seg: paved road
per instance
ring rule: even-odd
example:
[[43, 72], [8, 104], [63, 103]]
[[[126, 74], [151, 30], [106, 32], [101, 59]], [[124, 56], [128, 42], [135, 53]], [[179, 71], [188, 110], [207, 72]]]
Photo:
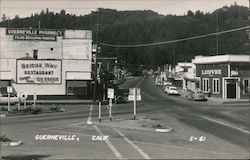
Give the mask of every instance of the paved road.
[[[133, 116], [133, 103], [121, 104], [113, 106], [113, 122], [109, 122], [108, 114], [108, 110], [106, 106], [102, 106], [102, 123], [98, 123], [98, 106], [83, 105], [67, 106], [69, 112], [62, 113], [9, 117], [1, 118], [1, 134], [6, 134], [9, 138], [23, 141], [25, 144], [17, 147], [1, 147], [1, 154], [4, 159], [23, 159], [27, 160], [32, 158], [43, 159], [126, 159], [172, 159], [176, 158], [195, 159], [223, 159], [227, 158], [240, 159], [249, 159], [249, 117], [246, 117], [247, 114], [238, 114], [249, 112], [248, 106], [217, 106], [208, 102], [196, 102], [188, 101], [180, 97], [167, 96], [159, 87], [154, 86], [152, 78], [145, 79], [140, 77], [136, 77], [122, 85], [132, 87], [136, 86], [141, 88], [142, 94], [142, 101], [138, 103], [137, 112], [138, 118], [142, 116], [149, 118], [167, 128], [173, 128], [173, 131], [168, 133], [161, 133], [132, 127], [128, 122]], [[36, 140], [37, 135], [59, 135], [76, 136], [75, 140]], [[108, 140], [98, 140], [98, 138], [105, 138], [105, 135]], [[206, 138], [201, 141], [197, 140], [202, 136]], [[229, 109], [236, 112], [224, 112]], [[233, 113], [238, 113], [237, 116], [232, 116]], [[96, 137], [101, 134], [104, 137]], [[70, 111], [70, 107], [75, 108]], [[89, 125], [87, 122], [93, 122]]]

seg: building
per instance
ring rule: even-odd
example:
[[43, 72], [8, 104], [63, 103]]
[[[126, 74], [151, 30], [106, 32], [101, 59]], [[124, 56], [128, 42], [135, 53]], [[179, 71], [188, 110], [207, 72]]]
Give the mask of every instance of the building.
[[235, 99], [243, 99], [248, 98], [250, 74], [250, 55], [221, 55], [217, 56], [212, 56], [206, 57], [202, 56], [198, 56], [192, 61], [196, 66], [196, 75], [200, 80], [200, 89], [205, 93], [212, 97], [216, 97], [226, 99], [230, 98]]
[[1, 93], [7, 93], [7, 86], [13, 86], [13, 91], [17, 94], [26, 94], [31, 96], [36, 94], [39, 99], [92, 99], [93, 95], [92, 76], [91, 77], [92, 67], [92, 32], [85, 30], [65, 30], [43, 29], [36, 29], [28, 28], [30, 29], [16, 28], [0, 28], [0, 89]]

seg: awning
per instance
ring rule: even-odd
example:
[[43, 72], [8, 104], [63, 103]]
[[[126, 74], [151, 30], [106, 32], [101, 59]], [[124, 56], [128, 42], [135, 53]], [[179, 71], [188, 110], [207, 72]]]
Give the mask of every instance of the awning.
[[91, 77], [91, 73], [89, 72], [66, 72], [66, 80], [92, 80]]
[[68, 81], [67, 84], [68, 87], [87, 87], [87, 82], [85, 81]]

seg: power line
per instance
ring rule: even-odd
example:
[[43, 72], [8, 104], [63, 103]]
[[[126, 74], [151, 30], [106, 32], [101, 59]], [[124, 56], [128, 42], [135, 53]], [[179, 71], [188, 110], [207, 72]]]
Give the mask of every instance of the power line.
[[228, 30], [217, 32], [212, 33], [198, 36], [196, 36], [185, 38], [175, 40], [159, 42], [152, 43], [136, 44], [133, 45], [129, 44], [111, 44], [100, 42], [99, 44], [103, 45], [104, 46], [109, 47], [126, 48], [143, 47], [153, 46], [160, 45], [168, 44], [173, 43], [185, 41], [190, 40], [202, 38], [209, 37], [211, 36], [223, 34], [237, 31], [248, 29], [250, 28], [250, 26], [246, 26], [246, 27], [237, 28], [229, 30]]

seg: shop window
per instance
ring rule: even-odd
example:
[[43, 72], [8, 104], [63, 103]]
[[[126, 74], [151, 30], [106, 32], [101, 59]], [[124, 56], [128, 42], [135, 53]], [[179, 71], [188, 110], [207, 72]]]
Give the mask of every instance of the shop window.
[[67, 95], [87, 95], [87, 82], [85, 81], [67, 81]]
[[34, 59], [38, 59], [38, 50], [33, 50], [33, 57]]
[[203, 78], [203, 92], [209, 92], [209, 79], [207, 78]]
[[244, 86], [243, 90], [244, 95], [245, 94], [249, 93], [249, 79], [244, 79], [243, 82], [243, 88]]
[[220, 93], [220, 79], [218, 78], [214, 78], [213, 81], [213, 93], [218, 94]]

